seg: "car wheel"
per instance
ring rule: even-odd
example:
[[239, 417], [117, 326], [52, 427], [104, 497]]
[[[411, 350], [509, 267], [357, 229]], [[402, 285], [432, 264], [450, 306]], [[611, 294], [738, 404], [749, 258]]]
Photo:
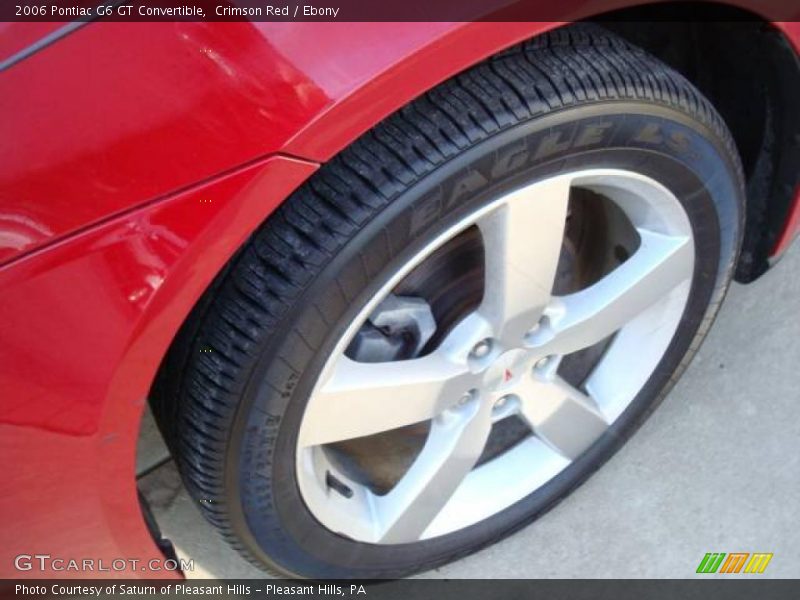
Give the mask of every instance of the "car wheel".
[[438, 86], [367, 133], [322, 168], [263, 224], [221, 274], [175, 342], [158, 401], [173, 407], [167, 428], [185, 483], [205, 514], [228, 541], [255, 564], [284, 574], [317, 578], [392, 578], [444, 564], [502, 538], [544, 513], [608, 459], [663, 398], [705, 336], [729, 282], [740, 239], [743, 197], [741, 168], [728, 131], [708, 101], [682, 77], [647, 54], [598, 27], [575, 24], [500, 54]]

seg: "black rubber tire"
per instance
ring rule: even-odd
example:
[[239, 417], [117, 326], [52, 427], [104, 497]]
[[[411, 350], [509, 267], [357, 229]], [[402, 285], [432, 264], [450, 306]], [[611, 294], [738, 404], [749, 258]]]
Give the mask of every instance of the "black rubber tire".
[[[744, 195], [740, 162], [726, 127], [709, 102], [681, 76], [637, 48], [593, 25], [573, 25], [550, 33], [498, 55], [440, 85], [368, 132], [326, 165], [284, 203], [250, 239], [215, 282], [177, 338], [154, 391], [154, 402], [187, 486], [207, 518], [235, 548], [255, 564], [288, 575], [316, 578], [393, 578], [446, 563], [496, 541], [535, 519], [576, 487], [613, 454], [651, 412], [682, 371], [709, 329], [729, 282], [741, 236]], [[692, 224], [697, 251], [695, 273], [687, 309], [668, 351], [640, 394], [604, 437], [560, 475], [527, 498], [483, 522], [445, 536], [413, 544], [383, 546], [355, 542], [328, 531], [313, 518], [300, 496], [294, 473], [295, 440], [308, 393], [332, 345], [379, 285], [426, 241], [464, 214], [519, 183], [582, 167], [619, 167], [646, 174], [668, 187], [682, 201]]]

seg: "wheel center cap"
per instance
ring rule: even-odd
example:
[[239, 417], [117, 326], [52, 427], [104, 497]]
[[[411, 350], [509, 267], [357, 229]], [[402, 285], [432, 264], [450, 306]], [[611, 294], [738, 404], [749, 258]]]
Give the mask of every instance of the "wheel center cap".
[[484, 384], [489, 391], [504, 391], [514, 386], [522, 376], [526, 368], [527, 362], [527, 353], [521, 349], [513, 349], [502, 354], [489, 366], [484, 375]]

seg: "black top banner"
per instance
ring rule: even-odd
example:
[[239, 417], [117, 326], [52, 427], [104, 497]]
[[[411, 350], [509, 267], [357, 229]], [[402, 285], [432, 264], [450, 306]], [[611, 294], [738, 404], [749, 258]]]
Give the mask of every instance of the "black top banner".
[[43, 22], [85, 22], [99, 19], [113, 21], [252, 21], [275, 22], [328, 21], [354, 22], [359, 21], [397, 22], [432, 21], [573, 21], [601, 14], [613, 20], [736, 21], [763, 19], [775, 21], [800, 21], [800, 3], [796, 0], [731, 0], [737, 7], [706, 1], [663, 4], [662, 0], [643, 0], [651, 5], [642, 8], [642, 0], [430, 0], [426, 2], [403, 0], [84, 0], [3, 0], [0, 4], [0, 21]]

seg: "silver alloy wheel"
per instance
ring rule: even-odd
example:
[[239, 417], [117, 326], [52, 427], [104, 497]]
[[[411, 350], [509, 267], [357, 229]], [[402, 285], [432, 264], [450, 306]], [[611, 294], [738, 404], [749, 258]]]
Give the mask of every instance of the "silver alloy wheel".
[[[412, 542], [450, 533], [484, 520], [531, 494], [567, 467], [605, 433], [643, 387], [664, 354], [678, 326], [689, 295], [694, 264], [694, 242], [689, 220], [677, 198], [659, 182], [628, 170], [593, 169], [564, 174], [526, 185], [488, 204], [440, 235], [390, 278], [349, 327], [325, 365], [309, 399], [299, 431], [296, 468], [301, 494], [311, 513], [327, 528], [357, 541], [388, 544]], [[408, 273], [449, 240], [475, 224], [481, 233], [485, 255], [485, 293], [479, 308], [461, 320], [432, 352], [419, 358], [382, 363], [360, 363], [344, 355], [349, 343], [377, 306]], [[585, 289], [559, 297], [552, 294], [561, 249], [570, 192], [574, 188], [587, 189], [607, 197], [621, 209], [639, 235], [639, 247], [625, 262]], [[430, 420], [430, 429], [424, 447], [402, 478], [387, 494], [379, 495], [349, 477], [330, 460], [322, 445], [379, 433]], [[531, 434], [505, 452], [476, 467], [495, 421], [516, 413], [530, 426]], [[569, 384], [556, 373], [562, 357], [613, 337], [612, 341], [580, 390]], [[331, 472], [348, 493], [330, 486]]]

